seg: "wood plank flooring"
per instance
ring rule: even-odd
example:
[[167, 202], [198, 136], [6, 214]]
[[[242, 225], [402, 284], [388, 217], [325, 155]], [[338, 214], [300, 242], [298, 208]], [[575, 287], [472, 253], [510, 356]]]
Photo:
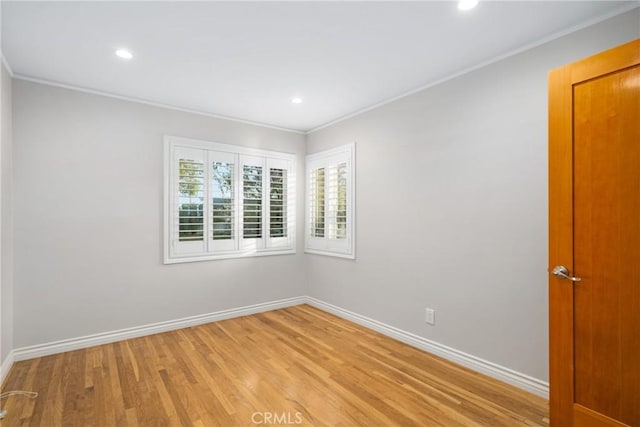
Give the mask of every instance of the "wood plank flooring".
[[38, 398], [34, 400], [12, 395], [1, 402], [8, 413], [1, 426], [241, 426], [264, 425], [345, 426], [548, 426], [546, 400], [453, 364], [307, 305], [303, 305], [15, 363], [2, 390], [27, 390], [39, 392]]

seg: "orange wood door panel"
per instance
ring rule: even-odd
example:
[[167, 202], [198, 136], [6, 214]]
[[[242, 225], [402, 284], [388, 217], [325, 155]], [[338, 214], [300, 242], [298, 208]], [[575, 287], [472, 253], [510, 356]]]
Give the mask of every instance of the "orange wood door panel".
[[575, 402], [598, 413], [631, 425], [640, 425], [640, 298], [640, 66], [605, 75], [574, 86], [574, 271], [584, 279], [574, 285], [574, 328]]
[[628, 427], [628, 424], [622, 423], [606, 416], [577, 404], [573, 406], [573, 425], [581, 427]]
[[640, 426], [640, 39], [554, 71], [550, 75], [549, 130], [550, 266], [563, 265], [582, 280], [574, 283], [551, 276], [549, 280], [550, 304], [550, 401], [551, 423], [555, 426]]

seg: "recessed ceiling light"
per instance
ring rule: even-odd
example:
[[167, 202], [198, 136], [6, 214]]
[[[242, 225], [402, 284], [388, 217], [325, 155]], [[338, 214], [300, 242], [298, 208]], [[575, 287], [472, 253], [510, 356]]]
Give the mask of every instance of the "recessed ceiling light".
[[478, 5], [478, 0], [459, 0], [458, 5], [458, 9], [462, 11], [464, 11], [472, 9]]
[[291, 100], [292, 103], [294, 104], [298, 104], [302, 103], [302, 99], [299, 97], [293, 97]]
[[120, 57], [120, 58], [128, 60], [133, 58], [133, 55], [129, 50], [125, 49], [119, 49], [115, 51], [116, 56]]

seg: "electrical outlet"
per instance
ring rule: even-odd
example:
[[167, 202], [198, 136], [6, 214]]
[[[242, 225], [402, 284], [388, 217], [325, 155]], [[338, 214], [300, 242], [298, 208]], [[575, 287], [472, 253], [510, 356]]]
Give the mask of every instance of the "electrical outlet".
[[426, 308], [426, 315], [425, 319], [426, 323], [427, 323], [431, 325], [435, 325], [435, 311], [434, 309]]

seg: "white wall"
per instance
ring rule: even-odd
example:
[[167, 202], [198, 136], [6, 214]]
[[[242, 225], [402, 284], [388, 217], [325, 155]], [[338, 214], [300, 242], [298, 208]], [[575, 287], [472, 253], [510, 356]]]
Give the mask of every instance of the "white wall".
[[[163, 159], [163, 138], [166, 134], [281, 151], [297, 154], [299, 176], [303, 176], [305, 147], [303, 135], [175, 111], [18, 80], [14, 80], [13, 116], [14, 128], [15, 270], [15, 348], [132, 327], [298, 296], [303, 293], [304, 269], [302, 254], [167, 265], [162, 265]], [[303, 202], [299, 199], [297, 223], [301, 237]], [[301, 179], [296, 192], [303, 194]]]
[[13, 247], [12, 185], [12, 96], [12, 80], [3, 63], [0, 67], [1, 79], [0, 85], [1, 89], [0, 99], [1, 107], [0, 114], [1, 118], [0, 171], [1, 193], [0, 206], [0, 234], [1, 238], [0, 263], [0, 367], [2, 365], [13, 348]]
[[[357, 257], [355, 261], [310, 255], [306, 259], [309, 294], [316, 298], [542, 380], [548, 379], [547, 244], [547, 72], [551, 69], [640, 36], [640, 14], [637, 10], [562, 38], [308, 135], [307, 152], [312, 153], [356, 140], [357, 186]], [[436, 326], [429, 326], [424, 322], [426, 307], [436, 308]]]

